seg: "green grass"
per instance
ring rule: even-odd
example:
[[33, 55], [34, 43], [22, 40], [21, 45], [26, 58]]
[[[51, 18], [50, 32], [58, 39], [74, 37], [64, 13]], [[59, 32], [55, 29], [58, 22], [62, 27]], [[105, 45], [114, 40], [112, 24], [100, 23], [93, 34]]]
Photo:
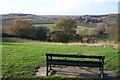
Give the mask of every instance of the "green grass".
[[26, 20], [33, 21], [31, 20], [36, 20], [38, 19], [29, 18], [25, 18], [21, 20]]
[[77, 33], [81, 34], [82, 35], [88, 35], [95, 34], [95, 29], [97, 28], [83, 26], [77, 26]]
[[45, 44], [38, 44], [22, 43], [16, 43], [4, 42], [2, 45], [2, 56], [3, 60], [2, 65], [3, 70], [2, 73], [4, 78], [7, 77], [15, 77], [19, 78], [24, 77], [29, 77], [33, 78], [35, 75], [36, 70], [38, 67], [45, 66], [46, 64], [45, 58], [45, 54], [46, 52], [55, 53], [73, 54], [77, 54], [94, 55], [104, 55], [106, 57], [105, 62], [105, 70], [109, 70], [116, 71], [117, 73], [118, 67], [118, 53], [118, 49], [117, 49], [110, 47], [103, 48], [103, 47], [86, 46], [74, 45], [61, 45]]
[[[84, 30], [82, 29], [87, 30], [87, 32], [85, 31], [86, 34], [89, 34], [89, 32], [93, 31], [95, 28], [83, 26], [77, 26], [77, 30], [79, 31], [79, 29], [81, 33], [81, 29]], [[33, 26], [39, 27], [40, 26], [44, 26], [51, 30], [52, 32], [54, 24], [33, 24]], [[81, 35], [83, 33], [82, 31]]]
[[39, 27], [40, 26], [44, 26], [51, 30], [53, 30], [53, 25], [55, 24], [33, 24], [33, 26]]

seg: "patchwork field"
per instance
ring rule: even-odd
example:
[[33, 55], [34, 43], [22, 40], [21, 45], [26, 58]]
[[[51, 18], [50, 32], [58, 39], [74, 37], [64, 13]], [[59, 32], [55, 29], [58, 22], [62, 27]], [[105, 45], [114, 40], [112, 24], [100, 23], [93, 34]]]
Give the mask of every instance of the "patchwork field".
[[[77, 26], [77, 32], [81, 34], [81, 35], [84, 34], [93, 34], [95, 29], [97, 28], [88, 27], [82, 26]], [[46, 27], [52, 31], [53, 29], [54, 24], [34, 24], [32, 25], [38, 27], [42, 26]]]
[[3, 60], [2, 64], [3, 72], [2, 70], [3, 77], [15, 77], [19, 78], [24, 77], [29, 77], [33, 78], [35, 75], [37, 67], [38, 68], [46, 65], [45, 53], [47, 52], [51, 53], [55, 53], [72, 54], [76, 54], [93, 55], [104, 55], [106, 57], [105, 62], [105, 70], [110, 70], [117, 72], [118, 70], [118, 50], [117, 48], [107, 47], [99, 47], [89, 46], [71, 45], [66, 45], [45, 44], [41, 44], [23, 43], [17, 43], [7, 42], [3, 42], [2, 47], [2, 62]]

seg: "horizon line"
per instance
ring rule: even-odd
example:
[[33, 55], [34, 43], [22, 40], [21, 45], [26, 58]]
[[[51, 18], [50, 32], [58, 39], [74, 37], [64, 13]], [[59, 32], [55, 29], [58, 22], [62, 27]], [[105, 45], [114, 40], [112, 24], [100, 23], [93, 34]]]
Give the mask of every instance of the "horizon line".
[[15, 12], [17, 13], [6, 13], [0, 14], [1, 15], [2, 15], [15, 14], [24, 14], [37, 15], [75, 15], [73, 16], [82, 15], [105, 15], [116, 14], [120, 14], [118, 13], [108, 13], [96, 14], [41, 14], [29, 13], [21, 13], [17, 12], [19, 13]]

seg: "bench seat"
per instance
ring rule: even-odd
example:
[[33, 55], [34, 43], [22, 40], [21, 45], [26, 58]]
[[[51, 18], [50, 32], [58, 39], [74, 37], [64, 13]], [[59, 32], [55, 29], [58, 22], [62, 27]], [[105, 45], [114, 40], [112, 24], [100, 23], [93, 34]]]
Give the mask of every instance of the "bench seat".
[[48, 60], [48, 64], [56, 65], [60, 65], [71, 66], [78, 66], [85, 67], [83, 66], [90, 67], [97, 67], [101, 66], [102, 62], [92, 61], [79, 61], [67, 60], [63, 60], [51, 59], [53, 60]]

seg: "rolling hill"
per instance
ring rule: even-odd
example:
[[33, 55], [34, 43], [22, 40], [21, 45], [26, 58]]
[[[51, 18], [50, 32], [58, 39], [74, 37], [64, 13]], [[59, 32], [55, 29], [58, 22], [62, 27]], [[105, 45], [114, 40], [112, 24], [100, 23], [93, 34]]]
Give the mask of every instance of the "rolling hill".
[[3, 14], [2, 17], [2, 22], [3, 32], [5, 32], [5, 31], [8, 26], [9, 25], [10, 25], [13, 19], [18, 18], [19, 18], [32, 21], [33, 25], [46, 24], [51, 24], [55, 23], [56, 19], [57, 21], [60, 16], [64, 17], [69, 16], [70, 16], [74, 18], [75, 18], [76, 22], [77, 20], [77, 25], [80, 26], [95, 27], [100, 26], [104, 26], [99, 24], [105, 24], [105, 28], [107, 26], [111, 26], [111, 24], [114, 24], [112, 23], [117, 22], [118, 16], [118, 14], [113, 14], [99, 15], [81, 15], [83, 16], [79, 15], [41, 15], [29, 14], [15, 13], [11, 13], [9, 14]]

